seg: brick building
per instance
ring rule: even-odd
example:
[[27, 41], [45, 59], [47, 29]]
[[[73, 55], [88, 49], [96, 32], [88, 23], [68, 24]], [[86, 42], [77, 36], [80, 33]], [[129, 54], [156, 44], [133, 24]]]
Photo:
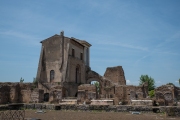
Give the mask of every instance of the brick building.
[[[36, 77], [39, 83], [38, 88], [44, 90], [44, 101], [58, 101], [57, 97], [57, 93], [59, 100], [64, 98], [71, 97], [76, 97], [82, 102], [82, 100], [90, 101], [92, 99], [112, 99], [114, 102], [114, 104], [118, 104], [121, 101], [126, 101], [128, 105], [130, 100], [130, 96], [136, 95], [136, 91], [138, 91], [138, 98], [141, 99], [147, 97], [147, 92], [146, 90], [147, 86], [141, 86], [137, 87], [133, 86], [127, 86], [122, 66], [112, 67], [108, 67], [103, 77], [90, 69], [90, 50], [91, 44], [83, 40], [76, 39], [72, 37], [70, 38], [64, 36], [64, 32], [61, 32], [60, 35], [55, 35], [42, 41], [41, 40], [42, 45], [38, 68], [37, 77]], [[94, 80], [99, 82], [100, 86], [99, 94], [97, 96], [96, 90], [94, 90], [95, 86], [88, 85]]]
[[66, 37], [64, 36], [64, 32], [62, 31], [59, 35], [55, 35], [42, 41], [41, 40], [42, 45], [39, 63], [37, 75], [37, 77], [36, 77], [39, 82], [39, 88], [44, 90], [47, 94], [46, 95], [52, 91], [52, 88], [59, 86], [60, 87], [61, 85], [61, 89], [59, 89], [61, 92], [61, 97], [77, 97], [78, 86], [81, 84], [85, 84], [86, 83], [85, 74], [86, 76], [86, 71], [89, 67], [89, 51], [91, 44], [83, 40], [79, 40], [71, 37], [72, 38]]

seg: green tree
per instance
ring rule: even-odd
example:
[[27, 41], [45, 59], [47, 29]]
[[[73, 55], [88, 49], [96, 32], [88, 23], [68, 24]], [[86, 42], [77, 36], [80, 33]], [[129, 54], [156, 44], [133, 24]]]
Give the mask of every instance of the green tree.
[[139, 85], [141, 85], [146, 82], [148, 83], [148, 91], [150, 91], [155, 89], [155, 83], [154, 79], [150, 77], [147, 75], [141, 75], [139, 82]]
[[94, 82], [94, 84], [97, 88], [97, 91], [99, 95], [100, 85], [99, 87], [99, 82]]
[[152, 98], [156, 95], [155, 94], [154, 90], [150, 90], [152, 91], [149, 91], [149, 95], [151, 99]]
[[24, 78], [23, 80], [21, 76], [20, 81], [20, 83], [23, 83], [24, 82]]

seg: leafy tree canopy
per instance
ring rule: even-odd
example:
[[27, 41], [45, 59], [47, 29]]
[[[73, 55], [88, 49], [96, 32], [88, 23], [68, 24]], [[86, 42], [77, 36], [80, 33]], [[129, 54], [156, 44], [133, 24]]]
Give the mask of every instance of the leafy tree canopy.
[[22, 84], [24, 81], [24, 80], [21, 76], [20, 81]]
[[148, 83], [148, 91], [150, 91], [155, 89], [155, 83], [154, 79], [150, 77], [147, 75], [141, 75], [139, 82], [139, 85], [141, 85], [146, 82]]
[[97, 91], [99, 95], [99, 93], [100, 87], [99, 82], [95, 81], [97, 82], [92, 83], [97, 87]]

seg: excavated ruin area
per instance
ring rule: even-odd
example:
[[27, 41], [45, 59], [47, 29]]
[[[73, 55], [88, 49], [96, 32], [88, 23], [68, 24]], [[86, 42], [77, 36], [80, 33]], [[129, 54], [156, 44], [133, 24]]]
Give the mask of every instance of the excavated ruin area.
[[26, 110], [25, 115], [26, 118], [37, 118], [43, 120], [120, 120], [147, 120], [164, 119], [178, 119], [176, 120], [180, 119], [179, 117], [166, 117], [165, 114], [145, 113], [137, 114], [133, 114], [129, 112], [105, 112], [93, 111], [89, 112], [77, 111], [60, 111], [50, 110], [45, 112], [47, 113], [34, 113], [37, 111], [33, 110]]

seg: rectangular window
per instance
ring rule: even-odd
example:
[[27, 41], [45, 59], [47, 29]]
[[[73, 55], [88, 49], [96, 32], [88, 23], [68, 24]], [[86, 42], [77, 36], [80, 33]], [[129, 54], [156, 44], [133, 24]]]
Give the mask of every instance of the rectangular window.
[[83, 60], [83, 53], [80, 53], [80, 59]]
[[75, 51], [76, 50], [72, 49], [72, 56], [75, 57]]

